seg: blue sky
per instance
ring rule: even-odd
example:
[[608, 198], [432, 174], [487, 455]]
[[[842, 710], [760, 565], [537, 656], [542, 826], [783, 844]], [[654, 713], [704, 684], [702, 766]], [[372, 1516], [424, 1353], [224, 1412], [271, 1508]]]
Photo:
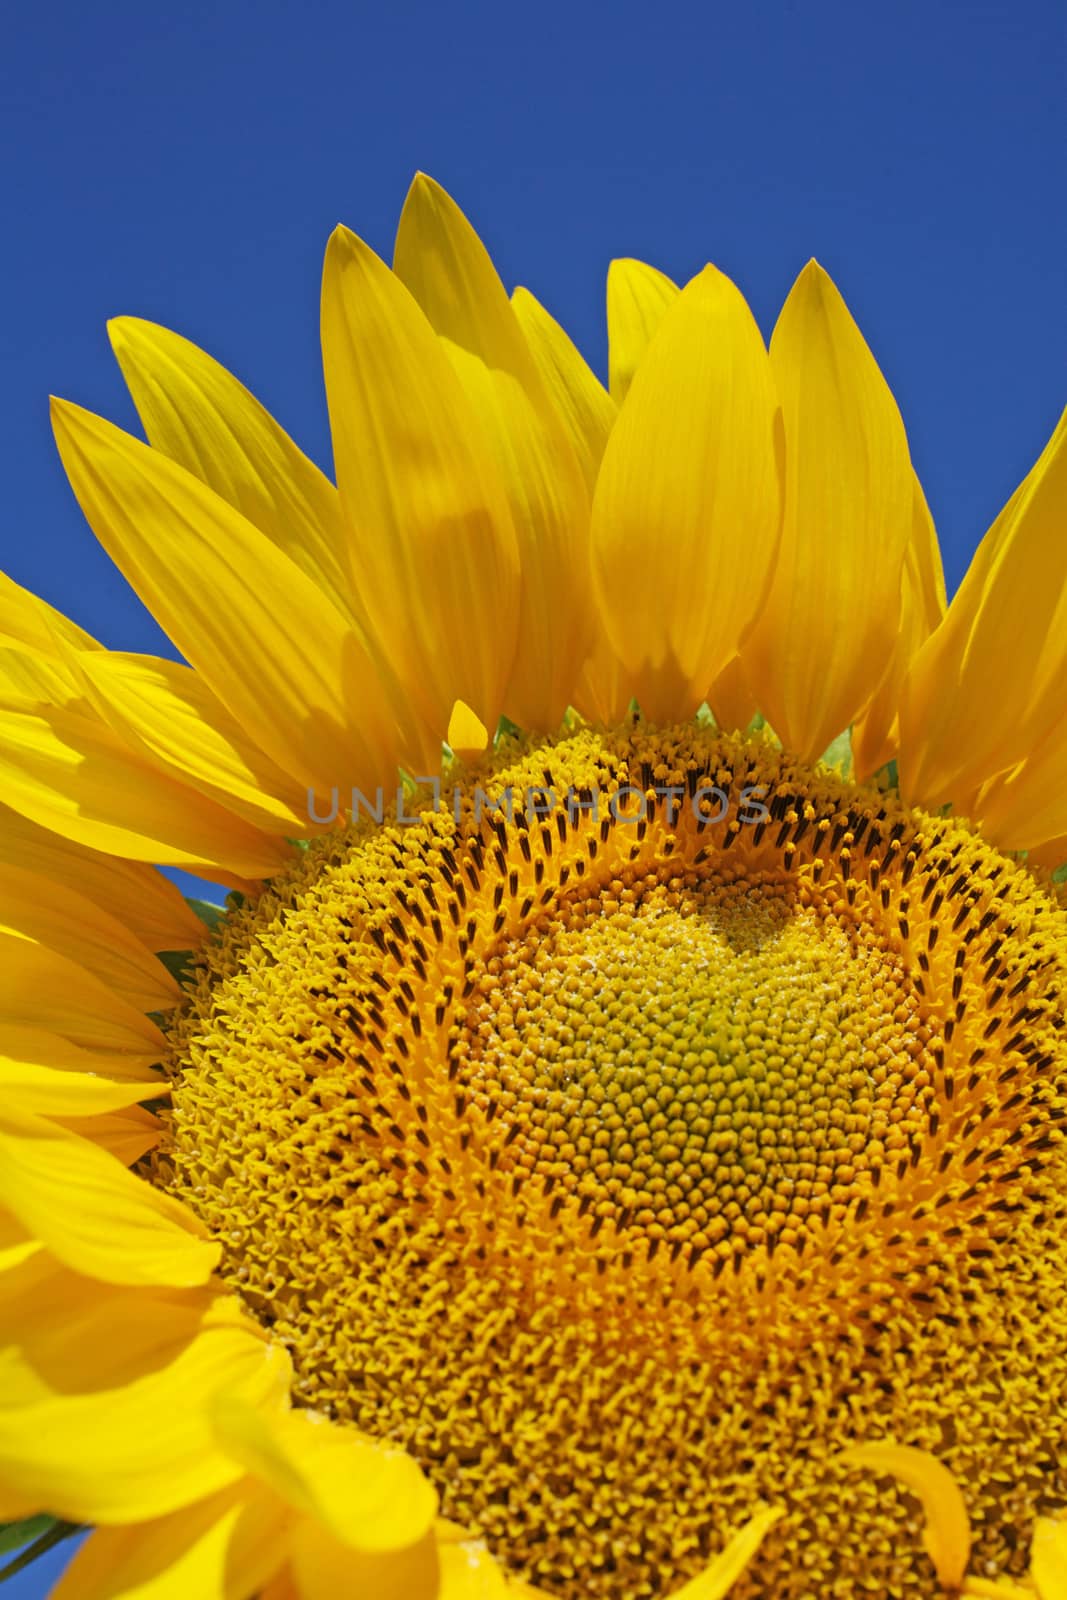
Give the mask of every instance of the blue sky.
[[[683, 280], [710, 258], [739, 281], [766, 332], [802, 263], [814, 253], [835, 276], [898, 396], [955, 586], [979, 537], [1046, 440], [1067, 397], [1067, 317], [1064, 310], [1067, 17], [1059, 0], [795, 4], [558, 4], [358, 4], [358, 0], [150, 5], [124, 0], [90, 7], [62, 0], [9, 13], [0, 72], [0, 136], [5, 244], [0, 257], [4, 493], [0, 564], [114, 647], [165, 650], [161, 635], [96, 546], [64, 482], [50, 439], [46, 395], [55, 391], [133, 427], [134, 417], [106, 341], [105, 319], [130, 312], [174, 326], [231, 366], [324, 467], [330, 460], [317, 341], [318, 281], [326, 235], [342, 219], [386, 255], [411, 174], [422, 166], [450, 188], [484, 236], [508, 285], [528, 284], [604, 371], [603, 284], [611, 255], [638, 254]], [[34, 1576], [4, 1591], [14, 1600], [43, 1592]]]

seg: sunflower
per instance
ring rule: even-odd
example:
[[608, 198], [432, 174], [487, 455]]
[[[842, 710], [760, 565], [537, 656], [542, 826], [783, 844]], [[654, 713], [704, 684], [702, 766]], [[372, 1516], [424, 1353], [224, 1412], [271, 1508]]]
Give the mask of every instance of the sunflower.
[[[148, 443], [67, 402], [53, 408], [60, 456], [89, 525], [184, 660], [112, 652], [8, 579], [0, 589], [0, 929], [2, 972], [0, 1509], [9, 1546], [90, 1525], [56, 1600], [507, 1600], [804, 1600], [1067, 1595], [1067, 908], [1057, 869], [1067, 856], [1066, 421], [996, 520], [948, 606], [935, 533], [894, 400], [836, 288], [814, 262], [796, 280], [767, 348], [737, 288], [711, 265], [681, 289], [647, 264], [615, 261], [608, 276], [609, 389], [531, 293], [507, 295], [477, 235], [444, 191], [420, 176], [404, 205], [392, 269], [341, 228], [326, 254], [321, 330], [336, 488], [231, 375], [177, 334], [128, 318], [110, 328]], [[161, 865], [227, 888], [225, 908], [185, 901]]]

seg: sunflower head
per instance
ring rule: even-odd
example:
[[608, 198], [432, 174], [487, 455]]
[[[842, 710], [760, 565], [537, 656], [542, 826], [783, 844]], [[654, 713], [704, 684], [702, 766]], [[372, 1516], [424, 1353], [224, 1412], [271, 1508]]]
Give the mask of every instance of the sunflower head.
[[[122, 318], [111, 333], [149, 442], [57, 402], [56, 437], [75, 492], [97, 535], [171, 637], [184, 662], [112, 652], [6, 579], [0, 591], [0, 883], [6, 1171], [0, 1289], [16, 1403], [0, 1422], [0, 1503], [99, 1525], [56, 1592], [61, 1599], [325, 1600], [356, 1590], [382, 1600], [721, 1600], [1058, 1596], [1067, 1555], [1061, 1411], [1067, 1394], [1066, 910], [1054, 870], [1067, 852], [1067, 767], [1056, 699], [1067, 655], [1062, 544], [1067, 428], [1062, 425], [986, 537], [952, 605], [897, 407], [835, 286], [814, 262], [796, 280], [767, 347], [737, 288], [710, 265], [682, 288], [641, 262], [611, 267], [607, 389], [532, 294], [506, 294], [479, 239], [448, 195], [420, 177], [405, 204], [392, 268], [343, 228], [327, 247], [321, 325], [337, 484], [325, 478], [231, 375], [174, 333]], [[207, 931], [156, 868], [183, 867], [234, 891]]]

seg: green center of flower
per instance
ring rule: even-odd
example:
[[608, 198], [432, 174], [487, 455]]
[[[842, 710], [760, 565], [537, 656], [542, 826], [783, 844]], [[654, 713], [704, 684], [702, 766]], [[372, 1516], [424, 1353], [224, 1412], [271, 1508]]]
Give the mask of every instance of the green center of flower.
[[876, 960], [850, 930], [795, 903], [794, 886], [786, 880], [689, 876], [651, 879], [576, 898], [556, 926], [507, 945], [491, 958], [451, 1042], [451, 1060], [482, 1115], [506, 1121], [513, 1169], [579, 1195], [602, 1222], [615, 1217], [653, 1239], [699, 1251], [723, 1243], [757, 1245], [783, 1232], [791, 1238], [814, 1200], [855, 1183], [891, 1126], [900, 1128], [919, 1111], [925, 1083], [918, 1009], [883, 951]]

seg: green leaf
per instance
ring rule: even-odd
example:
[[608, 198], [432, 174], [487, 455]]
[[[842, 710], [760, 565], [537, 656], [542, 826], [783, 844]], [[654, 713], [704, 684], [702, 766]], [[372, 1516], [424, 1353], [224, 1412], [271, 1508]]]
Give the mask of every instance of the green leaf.
[[18, 1551], [14, 1558], [0, 1569], [0, 1584], [25, 1570], [51, 1549], [82, 1530], [80, 1525], [64, 1521], [47, 1514], [42, 1514], [22, 1521], [0, 1526], [0, 1554]]
[[226, 917], [226, 908], [200, 899], [186, 897], [186, 903], [203, 922], [213, 931]]

